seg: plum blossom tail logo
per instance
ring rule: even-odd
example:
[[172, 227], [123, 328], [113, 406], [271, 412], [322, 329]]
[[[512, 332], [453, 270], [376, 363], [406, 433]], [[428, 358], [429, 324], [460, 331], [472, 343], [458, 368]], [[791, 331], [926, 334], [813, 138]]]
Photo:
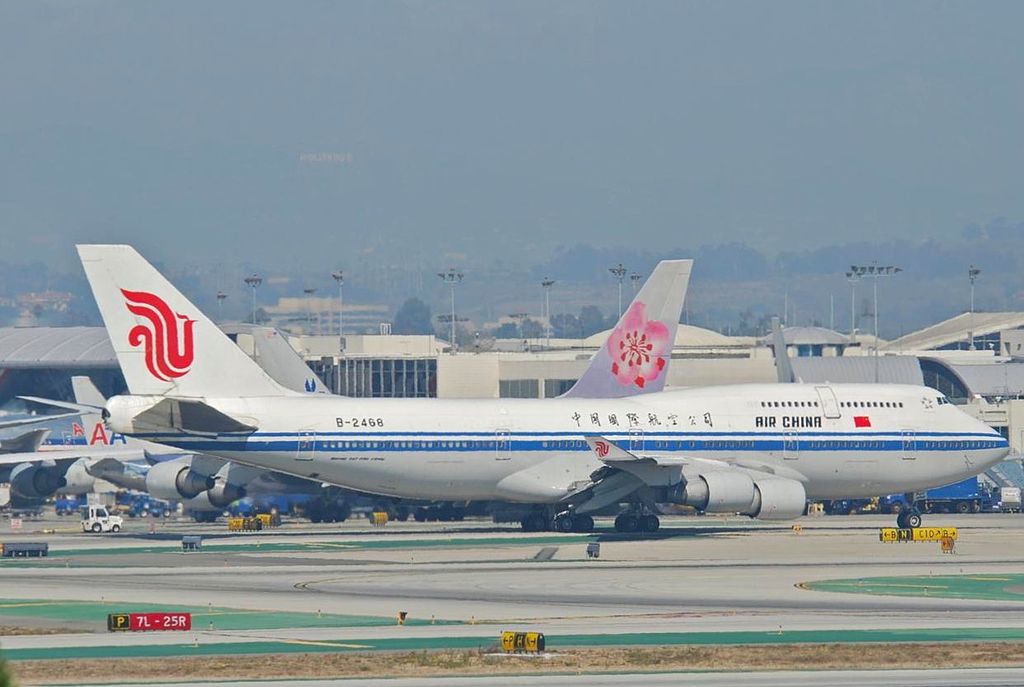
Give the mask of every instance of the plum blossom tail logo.
[[603, 458], [607, 456], [609, 452], [610, 448], [608, 443], [604, 441], [595, 441], [595, 449], [596, 453], [599, 458]]
[[126, 308], [134, 315], [144, 318], [145, 322], [137, 325], [128, 332], [128, 343], [133, 347], [144, 346], [146, 367], [154, 377], [162, 381], [169, 381], [184, 376], [189, 370], [194, 360], [193, 329], [195, 321], [179, 313], [174, 313], [164, 300], [152, 293], [121, 289], [126, 301]]
[[671, 345], [668, 328], [660, 321], [647, 319], [644, 303], [635, 301], [624, 315], [620, 323], [613, 332], [607, 342], [607, 349], [612, 361], [611, 372], [622, 386], [633, 385], [641, 389], [658, 378], [666, 366]]

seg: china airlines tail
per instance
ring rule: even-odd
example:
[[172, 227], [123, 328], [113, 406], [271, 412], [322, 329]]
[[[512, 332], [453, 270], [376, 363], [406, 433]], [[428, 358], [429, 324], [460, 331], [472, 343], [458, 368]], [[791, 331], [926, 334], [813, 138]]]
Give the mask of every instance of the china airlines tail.
[[665, 387], [671, 355], [692, 268], [693, 260], [687, 259], [661, 261], [621, 317], [606, 343], [594, 356], [588, 368], [577, 382], [563, 397], [588, 398], [616, 398], [660, 391]]
[[125, 245], [78, 245], [78, 252], [130, 392], [135, 395], [162, 395], [191, 398], [207, 397], [284, 395], [290, 393], [272, 379], [134, 249]]

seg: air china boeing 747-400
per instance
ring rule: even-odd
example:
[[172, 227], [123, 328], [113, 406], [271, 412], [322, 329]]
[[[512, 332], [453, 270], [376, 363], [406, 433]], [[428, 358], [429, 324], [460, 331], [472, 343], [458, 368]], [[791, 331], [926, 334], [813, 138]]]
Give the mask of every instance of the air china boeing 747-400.
[[[417, 499], [510, 501], [534, 505], [523, 528], [590, 531], [594, 512], [622, 502], [629, 505], [616, 520], [618, 530], [651, 531], [659, 527], [654, 504], [668, 502], [765, 519], [791, 519], [804, 513], [808, 499], [842, 499], [921, 490], [962, 480], [1002, 460], [1010, 448], [1002, 436], [949, 403], [943, 395], [928, 387], [881, 384], [751, 384], [662, 391], [692, 260], [660, 262], [573, 390], [558, 399], [372, 399], [303, 394], [285, 389], [270, 378], [152, 266], [129, 246], [83, 245], [78, 250], [131, 394], [110, 398], [103, 414], [111, 430], [192, 451], [376, 494]], [[901, 513], [900, 526], [919, 526], [920, 513]]]

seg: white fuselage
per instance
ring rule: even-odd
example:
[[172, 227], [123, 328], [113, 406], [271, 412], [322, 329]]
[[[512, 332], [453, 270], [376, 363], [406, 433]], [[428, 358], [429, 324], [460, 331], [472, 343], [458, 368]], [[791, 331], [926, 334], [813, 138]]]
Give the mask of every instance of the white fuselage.
[[140, 435], [157, 442], [372, 493], [421, 499], [466, 500], [494, 499], [538, 503], [554, 503], [585, 483], [602, 464], [584, 442], [584, 435], [602, 435], [637, 453], [712, 459], [800, 480], [810, 498], [853, 498], [920, 490], [955, 482], [981, 472], [1008, 454], [1008, 442], [989, 427], [969, 417], [931, 388], [899, 385], [835, 385], [767, 384], [694, 388], [619, 399], [479, 400], [404, 399], [358, 399], [318, 396], [205, 399], [212, 407], [260, 428], [250, 435], [200, 437], [165, 433]]

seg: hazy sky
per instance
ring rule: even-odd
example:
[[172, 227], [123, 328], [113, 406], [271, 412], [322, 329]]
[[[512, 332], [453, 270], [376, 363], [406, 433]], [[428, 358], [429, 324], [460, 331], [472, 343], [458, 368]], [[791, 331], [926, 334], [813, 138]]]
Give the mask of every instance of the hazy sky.
[[653, 249], [741, 239], [771, 250], [783, 242], [805, 246], [859, 239], [944, 237], [997, 216], [1024, 219], [1024, 96], [1023, 3], [1017, 2], [457, 2], [1, 2], [0, 10], [0, 259], [46, 258], [71, 266], [74, 241], [128, 241], [154, 258], [174, 262], [231, 260], [332, 266], [370, 251], [403, 259], [461, 253], [474, 257], [543, 258], [558, 244], [640, 245]]

